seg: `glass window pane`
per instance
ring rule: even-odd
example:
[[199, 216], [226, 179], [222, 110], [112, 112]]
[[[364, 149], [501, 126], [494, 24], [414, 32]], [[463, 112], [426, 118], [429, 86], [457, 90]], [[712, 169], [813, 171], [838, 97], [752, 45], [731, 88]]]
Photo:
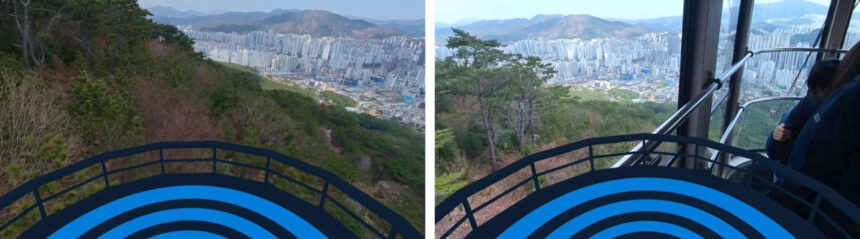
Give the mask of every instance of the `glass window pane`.
[[[734, 52], [735, 37], [737, 32], [737, 25], [739, 5], [740, 0], [724, 0], [721, 18], [716, 67], [715, 71], [716, 73], [714, 77], [719, 77], [732, 66], [732, 60]], [[718, 141], [723, 132], [724, 117], [726, 96], [728, 92], [728, 87], [724, 87], [713, 94], [712, 108], [713, 113], [711, 116], [709, 130], [709, 139]]]
[[[749, 49], [753, 51], [786, 47], [811, 48], [816, 46], [827, 14], [829, 1], [758, 1], [754, 7], [748, 45]], [[810, 70], [817, 58], [817, 53], [801, 52], [777, 52], [756, 54], [745, 66], [742, 83], [740, 104], [761, 98], [777, 96], [805, 96], [807, 91], [806, 80]], [[780, 100], [751, 105], [737, 123], [734, 133], [733, 145], [748, 149], [764, 149], [764, 140], [781, 119], [784, 113], [795, 105], [797, 101]]]
[[848, 50], [860, 41], [860, 8], [855, 7], [855, 10], [852, 15], [843, 45], [843, 49]]
[[732, 58], [734, 50], [735, 39], [737, 28], [738, 11], [740, 0], [723, 0], [723, 6], [720, 27], [720, 37], [718, 47], [717, 63], [715, 72], [718, 73], [714, 76], [718, 76], [722, 73], [730, 68], [732, 64]]
[[[755, 51], [769, 49], [790, 47], [807, 48], [814, 47], [819, 39], [819, 34], [827, 15], [829, 1], [763, 1], [754, 7], [748, 46], [750, 50]], [[806, 81], [809, 69], [813, 66], [817, 57], [817, 53], [799, 52], [761, 53], [749, 60], [745, 67], [740, 103], [763, 97], [780, 96], [804, 96], [807, 90]]]

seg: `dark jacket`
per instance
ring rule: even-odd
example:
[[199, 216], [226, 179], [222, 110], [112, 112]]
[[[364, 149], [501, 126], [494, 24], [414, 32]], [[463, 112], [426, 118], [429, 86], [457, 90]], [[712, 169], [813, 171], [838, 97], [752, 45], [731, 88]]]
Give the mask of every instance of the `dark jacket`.
[[785, 113], [780, 123], [784, 123], [786, 129], [790, 131], [792, 135], [791, 139], [782, 142], [774, 140], [772, 131], [768, 137], [766, 147], [766, 152], [769, 158], [780, 161], [781, 163], [785, 164], [790, 156], [795, 140], [795, 139], [819, 107], [823, 100], [822, 98], [811, 94], [808, 94], [792, 109]]
[[784, 164], [788, 161], [796, 138], [807, 123], [817, 110], [824, 100], [825, 96], [821, 96], [815, 93], [822, 91], [832, 80], [836, 68], [840, 62], [839, 60], [824, 60], [815, 64], [810, 71], [807, 81], [809, 91], [805, 97], [791, 110], [783, 115], [783, 119], [779, 122], [785, 124], [787, 129], [792, 134], [789, 140], [782, 142], [773, 140], [773, 131], [769, 135], [766, 144], [766, 152], [769, 158], [779, 161]]

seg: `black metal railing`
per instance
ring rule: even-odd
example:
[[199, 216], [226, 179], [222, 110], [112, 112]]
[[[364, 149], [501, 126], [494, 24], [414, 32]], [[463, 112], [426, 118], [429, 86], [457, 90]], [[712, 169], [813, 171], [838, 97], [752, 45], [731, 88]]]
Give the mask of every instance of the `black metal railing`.
[[[689, 157], [702, 162], [693, 165], [705, 165], [704, 162], [713, 163], [746, 175], [748, 180], [740, 183], [746, 186], [765, 185], [772, 190], [778, 190], [798, 202], [777, 202], [788, 207], [805, 207], [809, 213], [805, 215], [799, 215], [820, 228], [825, 227], [836, 228], [837, 233], [850, 238], [851, 234], [845, 229], [860, 227], [860, 209], [835, 191], [824, 184], [755, 153], [738, 148], [699, 138], [652, 134], [636, 134], [598, 138], [591, 138], [530, 155], [458, 190], [435, 207], [436, 235], [441, 238], [446, 238], [454, 233], [461, 237], [482, 225], [476, 216], [502, 198], [521, 188], [534, 193], [552, 184], [595, 170], [600, 170], [598, 160], [609, 160], [630, 155]], [[610, 152], [601, 153], [602, 149], [615, 144], [646, 141], [684, 144], [695, 148], [695, 153], [707, 150], [715, 150], [749, 158], [755, 167], [740, 168], [717, 161], [697, 153], [691, 155], [674, 152], [664, 152], [659, 150]], [[760, 176], [756, 170], [763, 168], [778, 173], [815, 192], [814, 198], [808, 199], [791, 191], [773, 183], [771, 178]], [[552, 159], [570, 153], [584, 157], [569, 157], [543, 170], [538, 170], [537, 165]], [[545, 176], [560, 171], [574, 172], [572, 176], [550, 180]], [[486, 195], [490, 187], [502, 192], [496, 195]], [[644, 166], [644, 164], [635, 164], [627, 166]], [[829, 205], [825, 210], [823, 204]], [[496, 216], [484, 214], [489, 217]], [[489, 214], [499, 213], [494, 211]]]
[[[702, 104], [707, 99], [720, 89], [730, 78], [733, 75], [743, 68], [749, 60], [758, 55], [769, 53], [796, 52], [809, 52], [830, 53], [843, 54], [848, 50], [836, 49], [806, 48], [774, 48], [755, 51], [749, 51], [737, 62], [706, 86], [700, 95], [692, 99], [683, 105], [672, 115], [652, 132], [652, 134], [669, 135], [676, 131]], [[632, 154], [616, 162], [613, 167], [625, 166], [639, 163], [647, 159], [641, 155]], [[643, 148], [647, 151], [656, 149], [660, 144], [660, 142], [646, 142], [636, 145], [630, 152], [637, 151]], [[711, 112], [715, 111], [712, 106]]]
[[[328, 201], [357, 221], [372, 234], [381, 238], [419, 238], [423, 237], [407, 220], [338, 176], [322, 169], [285, 155], [269, 150], [215, 141], [205, 141], [201, 142], [161, 142], [99, 154], [92, 157], [30, 180], [0, 197], [0, 210], [5, 210], [7, 216], [12, 218], [0, 224], [0, 233], [32, 211], [38, 209], [41, 220], [49, 216], [45, 204], [87, 184], [95, 182], [103, 183], [105, 189], [111, 187], [111, 177], [124, 172], [153, 166], [156, 175], [178, 173], [166, 171], [165, 165], [180, 164], [212, 164], [211, 169], [207, 167], [194, 167], [197, 173], [229, 174], [225, 172], [219, 172], [219, 166], [229, 165], [233, 167], [262, 171], [261, 177], [251, 177], [252, 179], [273, 185], [275, 179], [284, 179], [304, 189], [320, 195], [319, 201], [314, 203], [325, 210], [325, 202]], [[338, 196], [344, 196], [348, 199], [356, 202], [390, 225], [390, 229], [371, 226], [377, 224], [357, 215], [344, 204], [336, 199], [332, 187], [341, 192]], [[50, 195], [40, 195], [40, 188], [55, 188], [57, 182], [70, 175], [92, 169], [97, 167], [98, 175], [92, 175], [80, 182]], [[114, 161], [147, 154], [158, 154], [150, 161], [112, 170], [107, 167]], [[170, 158], [164, 156], [167, 150], [203, 150], [210, 157]], [[260, 162], [256, 165], [229, 160], [236, 153], [265, 159], [264, 164]], [[279, 169], [292, 168], [303, 174], [312, 176], [314, 180], [302, 180]], [[34, 202], [33, 205], [21, 207], [18, 213], [14, 213], [13, 203], [23, 200], [28, 201], [30, 196]], [[322, 182], [318, 187], [309, 185], [308, 181]]]

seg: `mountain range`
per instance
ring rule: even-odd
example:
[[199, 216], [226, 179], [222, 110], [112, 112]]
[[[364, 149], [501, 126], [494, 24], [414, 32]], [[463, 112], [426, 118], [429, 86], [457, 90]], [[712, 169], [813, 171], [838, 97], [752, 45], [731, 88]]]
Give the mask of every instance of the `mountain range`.
[[190, 25], [193, 29], [212, 31], [231, 32], [266, 31], [270, 30], [281, 33], [306, 34], [317, 36], [351, 37], [364, 39], [377, 38], [383, 38], [400, 35], [423, 36], [424, 28], [424, 19], [408, 20], [383, 20], [352, 18], [341, 16], [324, 10], [290, 10], [278, 9], [268, 12], [226, 12], [215, 14], [208, 14], [191, 11], [180, 11], [167, 7], [157, 6], [147, 9], [153, 14], [152, 20], [158, 23], [176, 25]]
[[299, 12], [285, 12], [259, 20], [254, 20], [232, 24], [226, 24], [213, 27], [205, 27], [199, 29], [206, 31], [231, 32], [268, 31], [272, 31], [281, 33], [306, 34], [317, 36], [352, 37], [365, 39], [376, 38], [383, 38], [400, 35], [407, 35], [403, 32], [394, 28], [379, 26], [370, 22], [362, 20], [355, 20], [325, 11], [317, 10], [304, 10]]
[[[480, 37], [497, 39], [501, 41], [511, 41], [540, 38], [547, 39], [572, 38], [589, 39], [603, 37], [627, 37], [651, 31], [681, 31], [683, 16], [673, 16], [648, 19], [633, 20], [625, 19], [603, 19], [586, 15], [538, 15], [530, 19], [521, 18], [498, 20], [476, 20], [462, 21], [458, 23], [436, 23], [436, 44], [444, 44], [444, 40], [453, 34], [451, 27], [465, 30]], [[802, 16], [819, 15], [825, 15], [829, 7], [801, 0], [784, 0], [778, 2], [758, 4], [755, 5], [753, 17], [753, 29], [770, 31], [783, 24], [792, 25], [810, 23], [811, 19]], [[737, 8], [733, 8], [724, 14], [737, 13]]]
[[[497, 39], [501, 41], [513, 41], [525, 39], [568, 39], [572, 38], [589, 39], [611, 37], [630, 37], [653, 31], [646, 27], [638, 26], [618, 21], [612, 21], [587, 15], [539, 15], [529, 19], [522, 18], [503, 20], [482, 20], [463, 26], [455, 26], [479, 37]], [[453, 34], [452, 28], [436, 28], [437, 41], [445, 39]]]

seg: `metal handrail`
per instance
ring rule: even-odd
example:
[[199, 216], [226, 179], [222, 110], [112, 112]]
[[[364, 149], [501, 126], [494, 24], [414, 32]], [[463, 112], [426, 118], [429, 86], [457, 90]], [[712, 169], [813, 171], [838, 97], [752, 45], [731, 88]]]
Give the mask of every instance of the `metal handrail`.
[[[200, 141], [198, 142], [162, 142], [150, 144], [99, 154], [28, 181], [0, 197], [0, 209], [8, 208], [16, 201], [29, 195], [33, 195], [37, 204], [24, 210], [17, 216], [0, 226], [0, 231], [4, 230], [26, 214], [38, 207], [42, 216], [40, 220], [44, 220], [47, 216], [43, 204], [47, 201], [81, 186], [99, 179], [104, 179], [106, 189], [110, 187], [109, 175], [156, 164], [161, 164], [161, 175], [165, 174], [164, 163], [189, 162], [213, 162], [212, 173], [218, 173], [216, 163], [223, 163], [261, 170], [265, 170], [265, 183], [269, 184], [269, 178], [276, 176], [289, 180], [321, 195], [318, 206], [322, 207], [325, 199], [330, 200], [373, 233], [382, 238], [394, 238], [398, 235], [408, 238], [424, 238], [421, 234], [403, 217], [346, 181], [328, 171], [271, 150], [215, 141]], [[360, 204], [390, 224], [391, 228], [388, 235], [384, 235], [347, 209], [329, 194], [329, 185], [336, 187], [339, 191]], [[101, 174], [52, 195], [47, 198], [42, 198], [39, 194], [39, 187], [101, 163]], [[309, 186], [276, 171], [270, 165], [273, 160], [322, 179], [324, 183], [321, 190]], [[159, 161], [138, 164], [115, 170], [107, 170], [106, 161], [148, 152], [159, 152]], [[216, 154], [218, 149], [246, 154], [266, 157], [266, 168], [219, 159]], [[167, 149], [212, 149], [212, 158], [196, 159], [165, 159], [163, 151]]]
[[[731, 145], [728, 142], [733, 135], [734, 129], [741, 117], [744, 112], [750, 105], [767, 102], [773, 101], [777, 101], [800, 100], [804, 97], [788, 96], [778, 96], [776, 97], [769, 97], [761, 98], [749, 101], [740, 106], [737, 113], [732, 120], [721, 137], [719, 142], [723, 144]], [[722, 157], [723, 153], [718, 150], [711, 155], [711, 160], [716, 161]], [[712, 161], [708, 165], [708, 169], [711, 170], [715, 164]]]
[[[766, 49], [755, 51], [748, 51], [747, 54], [718, 77], [714, 79], [698, 97], [694, 98], [685, 104], [651, 133], [654, 134], [668, 135], [677, 130], [704, 101], [722, 87], [730, 77], [743, 67], [752, 57], [762, 54], [769, 53], [794, 52], [815, 52], [836, 53], [843, 54], [849, 51], [841, 49], [801, 48], [774, 48], [772, 49]], [[625, 157], [616, 162], [612, 167], [619, 167], [637, 163], [645, 158], [634, 154]], [[645, 147], [645, 151], [652, 151], [660, 145], [660, 142], [640, 142], [629, 152], [640, 151]]]
[[[824, 218], [829, 218], [820, 207], [822, 198], [834, 206], [856, 224], [860, 224], [860, 209], [841, 195], [821, 182], [815, 180], [784, 165], [774, 162], [759, 154], [735, 147], [699, 138], [652, 134], [635, 134], [597, 138], [591, 138], [554, 148], [527, 156], [495, 172], [456, 191], [436, 206], [435, 211], [435, 221], [437, 225], [457, 208], [462, 206], [465, 214], [454, 222], [451, 227], [442, 229], [441, 238], [445, 238], [467, 221], [470, 225], [473, 231], [479, 227], [474, 216], [479, 211], [517, 188], [530, 182], [534, 182], [535, 192], [541, 191], [539, 177], [561, 169], [588, 162], [592, 163], [589, 171], [600, 170], [594, 168], [594, 161], [597, 159], [625, 154], [649, 154], [670, 155], [674, 153], [662, 152], [628, 152], [620, 154], [595, 155], [592, 149], [596, 146], [635, 141], [648, 141], [671, 142], [709, 148], [749, 158], [756, 164], [767, 168], [779, 173], [805, 187], [817, 192], [815, 202], [804, 204], [812, 209], [806, 219], [811, 222], [817, 215]], [[480, 205], [473, 206], [468, 198], [474, 195], [512, 175], [530, 167], [530, 176]], [[535, 163], [580, 149], [588, 149], [588, 156], [563, 165], [540, 172], [535, 171]], [[760, 176], [755, 175], [752, 168], [736, 168], [716, 161], [720, 166], [731, 167], [750, 176], [748, 184], [752, 185], [752, 178], [762, 180]], [[778, 185], [771, 184], [774, 188], [794, 197], [801, 198]], [[710, 161], [710, 159], [699, 155], [682, 155], [686, 157], [693, 157], [699, 160]], [[833, 223], [836, 228], [844, 226]], [[635, 164], [629, 166], [640, 166], [643, 164]]]

